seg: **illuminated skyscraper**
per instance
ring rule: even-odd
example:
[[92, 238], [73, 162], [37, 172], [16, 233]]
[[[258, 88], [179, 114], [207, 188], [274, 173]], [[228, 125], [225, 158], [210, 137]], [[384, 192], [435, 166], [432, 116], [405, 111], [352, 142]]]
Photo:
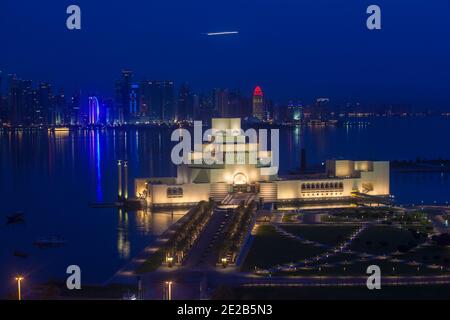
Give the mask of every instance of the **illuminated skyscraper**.
[[253, 96], [253, 116], [258, 119], [262, 121], [267, 119], [267, 113], [265, 109], [264, 99], [264, 95], [262, 89], [258, 86], [257, 86], [254, 91]]
[[70, 100], [69, 111], [69, 123], [72, 125], [78, 125], [80, 122], [80, 97], [81, 95], [80, 90], [73, 95], [72, 96]]
[[100, 114], [100, 107], [98, 99], [94, 96], [93, 97], [89, 97], [89, 123], [90, 125], [94, 125], [98, 123], [99, 122]]

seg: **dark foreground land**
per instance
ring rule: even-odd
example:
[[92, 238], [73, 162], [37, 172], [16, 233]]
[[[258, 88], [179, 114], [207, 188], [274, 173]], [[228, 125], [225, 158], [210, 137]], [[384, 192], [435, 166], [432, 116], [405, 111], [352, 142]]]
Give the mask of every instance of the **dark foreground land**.
[[386, 286], [379, 290], [369, 290], [365, 287], [272, 287], [260, 288], [262, 287], [238, 288], [218, 288], [213, 298], [219, 300], [223, 299], [252, 300], [381, 300], [446, 300], [450, 299], [450, 287], [447, 285], [437, 285], [435, 286]]

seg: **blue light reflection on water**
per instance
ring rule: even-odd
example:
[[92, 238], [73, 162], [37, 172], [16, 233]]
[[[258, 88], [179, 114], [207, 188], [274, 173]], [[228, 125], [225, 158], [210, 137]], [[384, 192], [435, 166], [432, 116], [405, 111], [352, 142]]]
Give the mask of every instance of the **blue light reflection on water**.
[[[27, 220], [26, 225], [8, 226], [0, 223], [0, 281], [14, 287], [10, 275], [19, 270], [31, 272], [30, 277], [38, 279], [61, 278], [65, 276], [65, 267], [69, 264], [79, 264], [82, 268], [87, 282], [102, 282], [178, 218], [170, 213], [156, 215], [143, 212], [120, 212], [116, 209], [94, 209], [88, 206], [89, 202], [101, 201], [110, 202], [115, 200], [117, 189], [117, 159], [128, 159], [130, 168], [130, 191], [133, 177], [162, 176], [176, 176], [176, 167], [171, 164], [170, 151], [173, 144], [170, 140], [171, 130], [165, 129], [130, 130], [84, 131], [49, 134], [45, 131], [31, 132], [0, 132], [0, 217], [4, 220], [6, 215], [19, 210], [25, 211]], [[304, 147], [307, 152], [308, 165], [315, 166], [330, 158], [371, 159], [385, 160], [427, 158], [450, 158], [450, 141], [443, 138], [450, 136], [450, 120], [443, 118], [417, 118], [413, 119], [376, 119], [364, 120], [360, 123], [341, 127], [301, 127], [282, 129], [280, 133], [281, 175], [299, 167], [300, 150]], [[391, 178], [392, 192], [400, 203], [438, 202], [443, 203], [450, 200], [450, 184], [447, 174], [404, 174], [392, 173]], [[51, 250], [40, 250], [31, 245], [38, 237], [60, 235], [68, 241], [66, 248]], [[12, 254], [16, 249], [30, 254], [28, 259], [15, 258]]]

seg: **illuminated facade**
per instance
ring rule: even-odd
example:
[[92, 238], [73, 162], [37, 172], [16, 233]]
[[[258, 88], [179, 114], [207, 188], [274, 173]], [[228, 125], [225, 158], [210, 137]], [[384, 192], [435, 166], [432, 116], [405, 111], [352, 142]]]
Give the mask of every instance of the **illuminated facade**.
[[89, 97], [89, 123], [90, 125], [94, 125], [98, 123], [100, 119], [100, 107], [98, 99], [94, 96], [93, 97]]
[[[210, 148], [217, 148], [215, 144], [204, 144], [202, 148], [203, 152], [191, 152], [189, 156], [190, 164], [182, 164], [177, 167], [177, 177], [157, 178], [140, 178], [135, 180], [135, 197], [148, 206], [195, 204], [199, 201], [213, 199], [218, 202], [225, 202], [234, 196], [243, 195], [252, 195], [252, 199], [261, 200], [265, 202], [280, 202], [318, 200], [329, 200], [349, 198], [358, 194], [366, 196], [389, 196], [389, 162], [379, 161], [365, 161], [331, 160], [326, 162], [325, 172], [282, 177], [277, 175], [263, 175], [261, 168], [267, 165], [267, 160], [271, 159], [271, 151], [259, 151], [257, 144], [246, 142], [242, 135], [240, 118], [230, 119], [223, 118], [212, 120], [212, 129], [237, 133], [225, 137], [235, 139], [232, 145], [224, 144], [221, 155], [224, 159], [230, 157], [236, 160], [231, 164], [216, 164], [210, 165], [203, 162], [195, 164], [195, 160], [202, 157], [205, 152], [216, 153]], [[249, 159], [252, 152], [257, 154], [257, 163], [252, 165]]]
[[253, 98], [253, 116], [258, 119], [262, 121], [263, 120], [267, 120], [267, 116], [265, 108], [264, 99], [264, 95], [262, 89], [258, 86], [254, 89]]

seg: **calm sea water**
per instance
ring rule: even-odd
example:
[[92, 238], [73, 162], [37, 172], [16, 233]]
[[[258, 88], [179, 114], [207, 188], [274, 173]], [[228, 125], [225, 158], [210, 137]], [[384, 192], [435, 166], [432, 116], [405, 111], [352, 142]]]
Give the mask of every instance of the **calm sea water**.
[[[89, 202], [110, 202], [115, 200], [117, 187], [116, 160], [128, 158], [130, 165], [130, 178], [141, 176], [171, 176], [176, 174], [176, 169], [170, 162], [170, 129], [130, 129], [125, 131], [85, 131], [50, 134], [44, 131], [5, 133], [0, 133], [0, 281], [0, 295], [14, 287], [13, 277], [17, 271], [27, 275], [27, 283], [52, 279], [63, 279], [67, 265], [75, 264], [82, 267], [83, 282], [96, 283], [103, 282], [179, 218], [185, 211], [153, 213], [135, 212], [119, 213], [117, 209], [96, 209], [89, 207]], [[396, 118], [353, 121], [351, 125], [335, 127], [304, 127], [281, 129], [281, 175], [299, 167], [300, 149], [306, 147], [308, 164], [317, 166], [327, 159], [336, 158], [385, 160], [427, 158], [450, 158], [450, 118]], [[450, 184], [447, 174], [395, 174], [391, 176], [392, 191], [398, 202], [406, 204], [423, 202], [428, 203], [450, 201]], [[33, 242], [40, 237], [58, 235], [66, 239], [67, 245], [62, 248], [41, 250], [33, 246]], [[24, 211], [26, 215], [26, 224], [6, 226], [6, 215], [16, 211]], [[29, 254], [27, 259], [14, 257], [14, 250]]]

